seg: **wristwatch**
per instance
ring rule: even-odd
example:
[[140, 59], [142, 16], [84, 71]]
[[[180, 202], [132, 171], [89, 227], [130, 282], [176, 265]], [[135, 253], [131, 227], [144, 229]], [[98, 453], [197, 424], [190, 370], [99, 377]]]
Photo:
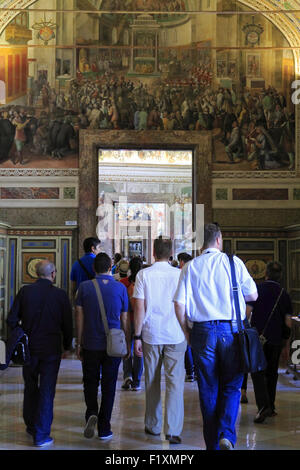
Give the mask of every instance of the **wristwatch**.
[[142, 339], [142, 335], [134, 335], [133, 338], [135, 340], [141, 340]]

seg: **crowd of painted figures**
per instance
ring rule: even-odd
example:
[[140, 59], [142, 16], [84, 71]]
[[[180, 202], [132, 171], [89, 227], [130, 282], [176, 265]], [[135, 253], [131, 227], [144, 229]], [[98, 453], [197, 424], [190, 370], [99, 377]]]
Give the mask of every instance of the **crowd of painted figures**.
[[179, 11], [186, 11], [186, 6], [184, 0], [103, 0], [101, 7], [102, 10], [109, 10], [107, 11], [115, 10], [124, 11], [122, 10], [131, 11], [149, 11], [149, 13], [152, 11], [166, 11], [170, 12]]
[[[257, 170], [272, 169], [283, 167], [293, 169], [295, 150], [295, 121], [294, 112], [289, 109], [284, 95], [271, 86], [258, 92], [252, 92], [246, 88], [238, 94], [232, 89], [212, 86], [208, 68], [199, 66], [194, 68], [189, 80], [173, 82], [161, 80], [151, 87], [140, 80], [114, 76], [93, 80], [83, 78], [71, 80], [68, 93], [58, 93], [45, 81], [40, 85], [28, 106], [5, 106], [1, 108], [0, 131], [0, 161], [7, 159], [10, 152], [14, 162], [25, 163], [22, 154], [25, 145], [33, 154], [47, 154], [54, 158], [62, 158], [78, 149], [78, 134], [80, 129], [104, 129], [159, 130], [211, 131], [220, 144], [224, 154], [223, 161], [230, 163], [237, 163], [243, 160], [255, 162]], [[14, 152], [10, 151], [15, 140]], [[218, 161], [218, 154], [214, 160]]]

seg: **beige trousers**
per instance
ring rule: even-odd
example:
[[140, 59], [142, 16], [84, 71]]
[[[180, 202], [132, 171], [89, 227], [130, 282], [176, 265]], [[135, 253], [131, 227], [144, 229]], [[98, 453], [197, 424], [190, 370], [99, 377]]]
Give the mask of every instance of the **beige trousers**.
[[143, 352], [144, 360], [146, 399], [145, 422], [145, 427], [153, 433], [160, 433], [162, 426], [161, 380], [161, 374], [162, 364], [164, 367], [166, 388], [165, 397], [164, 422], [164, 433], [179, 436], [183, 428], [184, 412], [184, 383], [185, 375], [184, 358], [187, 344], [185, 340], [184, 342], [178, 344], [158, 345], [151, 345], [143, 342]]

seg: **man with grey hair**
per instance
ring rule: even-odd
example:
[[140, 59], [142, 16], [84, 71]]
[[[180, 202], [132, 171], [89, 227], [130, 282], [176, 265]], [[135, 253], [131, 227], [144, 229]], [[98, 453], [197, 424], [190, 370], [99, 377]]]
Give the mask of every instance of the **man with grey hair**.
[[[195, 258], [183, 267], [174, 299], [176, 316], [189, 343], [191, 337], [191, 344], [199, 391], [200, 403], [203, 419], [203, 432], [207, 450], [232, 450], [236, 442], [236, 436], [235, 425], [239, 409], [240, 391], [243, 379], [243, 374], [240, 370], [239, 343], [236, 335], [238, 331], [234, 303], [230, 264], [228, 256], [222, 252], [223, 243], [221, 230], [217, 223], [204, 225], [204, 243], [201, 255]], [[246, 322], [246, 302], [257, 300], [257, 288], [245, 265], [238, 257], [234, 256], [239, 301], [242, 321]], [[191, 334], [187, 326], [187, 319], [193, 323]]]
[[50, 431], [53, 418], [53, 407], [57, 377], [62, 356], [61, 345], [63, 338], [63, 347], [66, 352], [71, 348], [72, 336], [72, 311], [69, 299], [65, 291], [53, 285], [56, 275], [56, 269], [54, 264], [45, 258], [36, 264], [37, 281], [32, 284], [26, 285], [21, 288], [16, 297], [7, 319], [8, 325], [13, 329], [20, 323], [29, 340], [30, 361], [28, 365], [23, 366], [24, 389], [23, 416], [27, 433], [33, 437], [35, 446], [42, 447], [53, 443]]

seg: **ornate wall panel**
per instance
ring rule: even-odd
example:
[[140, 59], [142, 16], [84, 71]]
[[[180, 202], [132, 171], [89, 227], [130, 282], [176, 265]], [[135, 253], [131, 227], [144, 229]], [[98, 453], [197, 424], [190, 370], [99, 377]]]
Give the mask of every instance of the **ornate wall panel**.
[[289, 289], [292, 299], [294, 312], [295, 314], [300, 313], [300, 263], [300, 233], [298, 229], [291, 227], [291, 232], [289, 233], [288, 248], [289, 270], [289, 281], [288, 285]]
[[10, 228], [7, 233], [8, 241], [8, 310], [12, 304], [16, 293], [23, 285], [35, 282], [37, 278], [35, 271], [35, 267], [37, 262], [42, 259], [48, 259], [56, 264], [57, 273], [55, 285], [64, 289], [70, 294], [70, 271], [72, 263], [72, 229], [50, 228]]

